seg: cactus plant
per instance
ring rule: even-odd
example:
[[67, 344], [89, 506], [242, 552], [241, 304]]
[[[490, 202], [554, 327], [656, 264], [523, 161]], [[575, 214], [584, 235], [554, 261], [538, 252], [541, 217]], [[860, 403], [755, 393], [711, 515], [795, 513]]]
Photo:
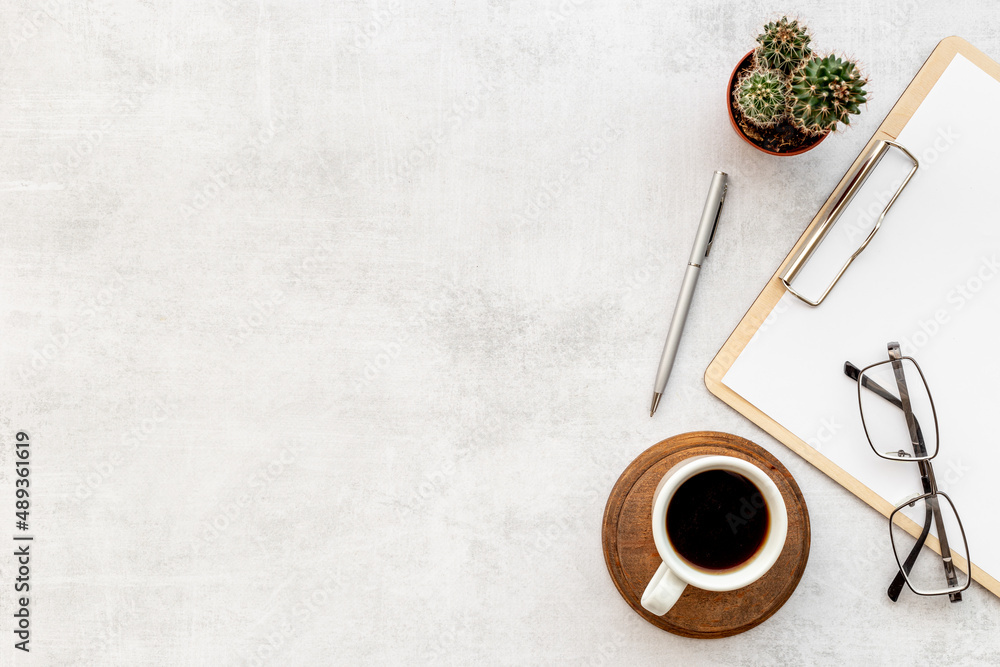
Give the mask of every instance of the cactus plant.
[[792, 72], [790, 79], [790, 119], [793, 125], [808, 135], [816, 136], [836, 130], [838, 123], [849, 124], [850, 115], [860, 113], [859, 105], [867, 101], [864, 87], [867, 82], [854, 62], [831, 55], [823, 57], [814, 57]]
[[787, 83], [778, 72], [757, 67], [744, 73], [740, 78], [733, 93], [736, 104], [748, 121], [761, 128], [773, 126], [777, 121], [784, 117], [787, 109]]
[[813, 54], [809, 45], [811, 38], [805, 26], [800, 26], [797, 20], [789, 21], [785, 16], [779, 20], [766, 24], [763, 31], [756, 39], [759, 45], [755, 50], [755, 62], [760, 67], [778, 71], [787, 77]]
[[816, 55], [811, 46], [812, 38], [806, 26], [784, 16], [765, 24], [754, 49], [744, 57], [733, 71], [728, 87], [729, 115], [734, 130], [746, 141], [762, 151], [776, 155], [795, 155], [811, 149], [842, 124], [847, 125], [852, 115], [860, 113], [860, 106], [867, 101], [866, 86], [868, 82], [855, 62], [833, 55]]

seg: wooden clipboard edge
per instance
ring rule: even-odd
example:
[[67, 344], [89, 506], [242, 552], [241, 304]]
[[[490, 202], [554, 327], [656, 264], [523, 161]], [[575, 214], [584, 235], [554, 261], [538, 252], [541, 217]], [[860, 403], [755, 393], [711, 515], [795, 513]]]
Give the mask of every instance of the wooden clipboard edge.
[[[723, 378], [784, 294], [785, 290], [778, 277], [817, 224], [824, 219], [835, 202], [835, 194], [842, 188], [874, 143], [880, 140], [896, 138], [956, 55], [961, 54], [1000, 82], [1000, 65], [960, 37], [950, 36], [940, 41], [903, 92], [886, 117], [806, 228], [707, 368], [703, 378], [708, 390], [887, 518], [894, 508], [891, 504], [778, 423], [725, 384]], [[1000, 581], [972, 564], [972, 578], [1000, 598]]]

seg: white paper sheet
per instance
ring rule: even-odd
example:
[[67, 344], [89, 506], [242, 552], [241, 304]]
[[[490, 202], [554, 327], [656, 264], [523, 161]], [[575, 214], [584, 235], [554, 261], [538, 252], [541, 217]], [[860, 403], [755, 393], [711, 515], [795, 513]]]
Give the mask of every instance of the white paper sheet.
[[[1000, 465], [1000, 443], [996, 428], [1000, 354], [996, 333], [1000, 324], [1000, 132], [995, 113], [1000, 106], [1000, 83], [958, 54], [897, 138], [920, 160], [920, 167], [867, 250], [859, 257], [820, 307], [811, 309], [787, 292], [723, 379], [725, 384], [892, 504], [920, 490], [916, 465], [882, 461], [870, 450], [860, 419], [855, 385], [841, 370], [847, 359], [861, 367], [887, 358], [886, 343], [895, 339], [921, 365], [935, 401], [940, 429], [940, 452], [934, 463], [940, 488], [951, 496], [964, 522], [973, 562], [992, 576], [1000, 579], [1000, 540], [992, 498]], [[833, 276], [848, 251], [858, 246], [909, 163], [893, 149], [839, 221], [796, 284], [812, 290]]]

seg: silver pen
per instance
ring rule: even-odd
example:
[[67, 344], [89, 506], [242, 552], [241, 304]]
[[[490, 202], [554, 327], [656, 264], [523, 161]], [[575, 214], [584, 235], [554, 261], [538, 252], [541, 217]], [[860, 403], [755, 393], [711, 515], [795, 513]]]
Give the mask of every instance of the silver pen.
[[682, 284], [680, 293], [674, 311], [654, 383], [654, 391], [650, 411], [651, 418], [657, 408], [669, 377], [692, 300], [702, 262], [708, 255], [714, 239], [727, 189], [727, 174], [717, 170], [713, 176], [711, 186], [698, 229], [695, 241]]

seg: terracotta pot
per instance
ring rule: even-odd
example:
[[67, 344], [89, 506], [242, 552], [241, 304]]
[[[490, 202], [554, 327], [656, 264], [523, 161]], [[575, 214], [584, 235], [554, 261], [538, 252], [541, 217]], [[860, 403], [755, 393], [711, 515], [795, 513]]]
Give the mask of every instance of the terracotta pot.
[[810, 136], [795, 130], [802, 138], [801, 146], [789, 150], [775, 151], [758, 144], [752, 137], [748, 136], [740, 126], [739, 120], [742, 120], [742, 115], [733, 102], [733, 93], [740, 73], [752, 66], [753, 49], [735, 66], [729, 81], [727, 89], [727, 106], [732, 127], [737, 134], [749, 144], [755, 148], [770, 155], [783, 156], [789, 156], [798, 155], [810, 150], [820, 144], [828, 135], [824, 134], [818, 137]]

